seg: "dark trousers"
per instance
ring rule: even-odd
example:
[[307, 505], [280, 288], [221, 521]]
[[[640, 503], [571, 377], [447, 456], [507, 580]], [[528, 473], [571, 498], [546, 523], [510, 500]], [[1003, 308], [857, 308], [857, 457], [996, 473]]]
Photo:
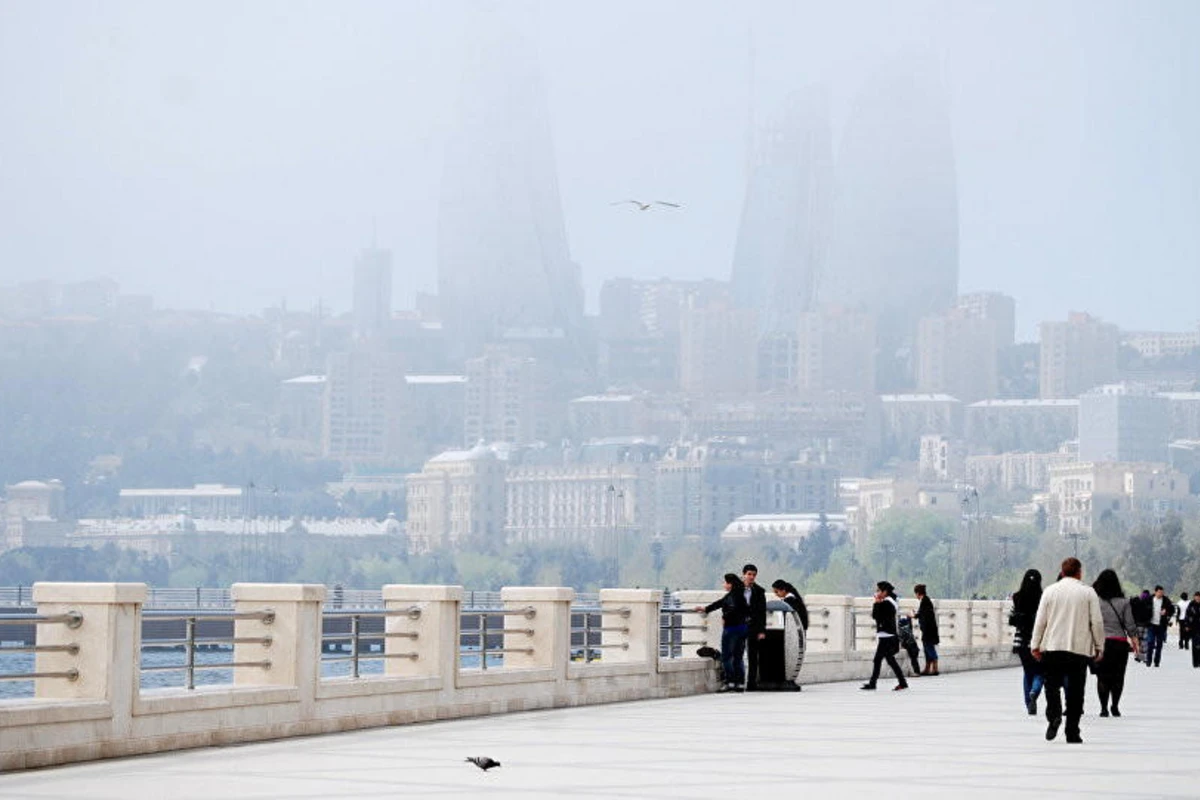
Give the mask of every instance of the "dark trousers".
[[761, 642], [758, 637], [758, 632], [751, 631], [748, 636], [746, 647], [748, 658], [747, 688], [752, 689], [756, 688], [758, 680], [758, 676], [760, 649]]
[[1146, 650], [1144, 658], [1146, 665], [1149, 667], [1152, 661], [1154, 666], [1158, 666], [1161, 660], [1163, 645], [1166, 638], [1166, 625], [1151, 625], [1147, 627], [1146, 640]]
[[721, 652], [723, 668], [726, 682], [739, 686], [744, 685], [745, 679], [743, 660], [747, 638], [747, 626], [743, 624], [730, 627], [725, 627], [722, 632]]
[[1200, 668], [1200, 636], [1193, 635], [1191, 640], [1192, 652], [1192, 663], [1194, 668]]
[[1190, 628], [1181, 622], [1179, 624], [1179, 649], [1186, 649], [1190, 646], [1191, 638], [1191, 633]]
[[882, 664], [885, 660], [898, 679], [900, 686], [907, 686], [907, 682], [895, 657], [900, 648], [899, 643], [896, 637], [882, 637], [878, 639], [873, 661], [873, 671], [869, 682], [870, 686], [876, 686], [881, 670]]
[[1081, 655], [1064, 651], [1043, 652], [1042, 660], [1046, 697], [1045, 719], [1051, 721], [1064, 716], [1062, 695], [1065, 684], [1065, 732], [1068, 737], [1077, 737], [1080, 732], [1079, 723], [1083, 713], [1084, 697], [1087, 675], [1087, 658]]
[[1124, 686], [1130, 650], [1128, 643], [1123, 639], [1106, 639], [1103, 657], [1096, 665], [1097, 691], [1102, 709], [1108, 709], [1110, 700], [1113, 710], [1118, 709]]
[[911, 640], [904, 643], [904, 649], [909, 657], [911, 662], [914, 674], [919, 674], [921, 670], [918, 657], [919, 649], [915, 640]]
[[1024, 702], [1027, 707], [1031, 700], [1036, 700], [1043, 689], [1044, 677], [1042, 663], [1032, 657], [1030, 648], [1020, 646], [1017, 650], [1023, 669], [1023, 680]]

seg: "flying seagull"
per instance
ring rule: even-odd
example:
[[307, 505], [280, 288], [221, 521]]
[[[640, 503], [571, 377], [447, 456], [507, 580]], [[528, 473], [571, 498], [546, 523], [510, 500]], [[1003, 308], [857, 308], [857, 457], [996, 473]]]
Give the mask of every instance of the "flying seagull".
[[488, 770], [495, 767], [500, 767], [501, 763], [489, 757], [476, 756], [478, 757], [469, 757], [464, 760], [470, 762], [486, 772]]
[[618, 205], [631, 204], [636, 205], [639, 211], [645, 211], [650, 209], [655, 206], [660, 206], [672, 208], [681, 208], [680, 204], [663, 201], [657, 201], [645, 202], [634, 199], [619, 201], [609, 204], [614, 206]]

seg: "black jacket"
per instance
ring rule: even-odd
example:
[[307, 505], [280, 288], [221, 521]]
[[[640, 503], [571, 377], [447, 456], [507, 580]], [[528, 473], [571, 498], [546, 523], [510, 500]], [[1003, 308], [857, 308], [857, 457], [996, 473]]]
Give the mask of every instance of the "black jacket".
[[1193, 632], [1200, 630], [1200, 602], [1193, 600], [1188, 604], [1184, 613], [1184, 623]]
[[1028, 643], [1032, 638], [1032, 633], [1041, 599], [1041, 593], [1025, 596], [1022, 591], [1018, 591], [1012, 596], [1013, 608], [1011, 623], [1016, 629], [1018, 639], [1023, 643]]
[[877, 634], [887, 634], [893, 636], [898, 636], [897, 623], [897, 603], [893, 597], [889, 596], [874, 604], [872, 611], [872, 617], [875, 621]]
[[[722, 613], [723, 627], [733, 627], [747, 623], [749, 610], [745, 600], [743, 587], [737, 586], [721, 598], [705, 607], [706, 612], [711, 613], [719, 608]], [[765, 602], [764, 604], [764, 619], [765, 617]]]
[[932, 601], [928, 596], [924, 596], [920, 601], [917, 614], [917, 620], [921, 631], [923, 644], [936, 645], [940, 643], [937, 616]]
[[[767, 614], [765, 590], [755, 582], [750, 588], [751, 594], [748, 611], [749, 633], [756, 634], [765, 631]], [[744, 600], [744, 586], [742, 590]]]
[[807, 630], [809, 623], [809, 615], [805, 604], [802, 598], [793, 594], [789, 594], [782, 600], [786, 603], [795, 611], [799, 618], [802, 627]]
[[1152, 624], [1151, 618], [1152, 610], [1152, 599], [1146, 600], [1139, 595], [1129, 599], [1129, 603], [1134, 620], [1137, 625], [1145, 626]]

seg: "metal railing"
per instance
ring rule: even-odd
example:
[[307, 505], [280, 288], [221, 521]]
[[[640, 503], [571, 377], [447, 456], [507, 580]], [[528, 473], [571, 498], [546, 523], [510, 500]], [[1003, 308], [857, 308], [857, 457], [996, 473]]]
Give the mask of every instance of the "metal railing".
[[685, 648], [704, 645], [708, 642], [702, 633], [699, 638], [685, 638], [696, 635], [687, 633], [689, 631], [708, 631], [704, 613], [677, 605], [668, 608], [664, 603], [660, 616], [660, 657], [672, 659], [685, 657]]
[[[604, 625], [604, 615], [617, 616], [627, 620], [633, 612], [629, 607], [605, 608], [598, 606], [573, 606], [571, 610], [571, 658], [576, 661], [576, 652], [584, 663], [601, 660], [603, 649], [629, 650], [628, 636], [631, 630], [628, 625]], [[625, 637], [624, 641], [616, 642], [604, 642], [604, 633], [619, 633]]]
[[[323, 655], [322, 662], [335, 663], [348, 662], [350, 667], [350, 678], [357, 679], [361, 677], [361, 662], [372, 660], [403, 659], [418, 660], [419, 651], [397, 652], [387, 652], [385, 644], [388, 639], [403, 639], [418, 640], [419, 634], [414, 631], [397, 631], [365, 632], [362, 625], [364, 619], [384, 621], [386, 629], [386, 619], [400, 617], [415, 620], [420, 618], [423, 610], [416, 604], [406, 608], [375, 611], [326, 611], [323, 615], [323, 621], [349, 620], [349, 630], [346, 634], [336, 633], [322, 634], [322, 648], [331, 643], [349, 643], [349, 655]], [[373, 643], [380, 643], [381, 652], [363, 652], [364, 645], [369, 646]]]
[[183, 638], [154, 639], [154, 648], [183, 648], [184, 663], [177, 665], [140, 666], [140, 673], [184, 672], [184, 685], [187, 690], [195, 690], [195, 675], [198, 670], [244, 668], [259, 668], [270, 671], [272, 665], [269, 659], [239, 662], [234, 660], [200, 664], [195, 657], [201, 647], [218, 647], [222, 645], [258, 644], [269, 648], [273, 642], [273, 636], [250, 637], [198, 635], [199, 622], [227, 622], [232, 625], [236, 620], [255, 620], [269, 626], [275, 622], [275, 610], [268, 608], [257, 611], [225, 612], [219, 611], [189, 614], [179, 614], [168, 611], [142, 611], [143, 624], [183, 622]]
[[[829, 635], [830, 625], [828, 619], [831, 615], [830, 609], [822, 607], [809, 610], [809, 624], [805, 634], [805, 641], [810, 648], [813, 643], [827, 644], [830, 640]], [[818, 632], [823, 634], [817, 637]]]
[[[48, 615], [38, 614], [0, 614], [0, 626], [33, 626], [36, 632], [36, 625], [61, 624], [72, 630], [77, 629], [83, 624], [83, 614], [77, 611], [69, 611], [64, 613]], [[24, 681], [40, 679], [64, 679], [72, 682], [79, 679], [79, 670], [73, 667], [63, 671], [37, 671], [21, 673], [0, 673], [0, 681]], [[73, 642], [64, 644], [48, 645], [37, 645], [35, 633], [34, 643], [0, 648], [0, 653], [66, 653], [73, 656], [79, 654], [80, 646]]]
[[[488, 670], [488, 658], [502, 659], [503, 655], [510, 653], [529, 655], [534, 653], [534, 647], [508, 647], [502, 637], [500, 646], [494, 646], [488, 638], [523, 635], [532, 639], [535, 632], [532, 627], [523, 628], [509, 627], [505, 621], [506, 617], [520, 617], [526, 620], [536, 619], [536, 608], [531, 605], [520, 608], [464, 608], [460, 614], [463, 619], [477, 618], [477, 629], [472, 630], [460, 625], [460, 636], [459, 651], [460, 661], [475, 657], [479, 659], [479, 669], [484, 671]], [[478, 643], [478, 648], [463, 647], [461, 641], [465, 639], [475, 639]], [[500, 620], [500, 628], [491, 627], [488, 622], [493, 619]]]

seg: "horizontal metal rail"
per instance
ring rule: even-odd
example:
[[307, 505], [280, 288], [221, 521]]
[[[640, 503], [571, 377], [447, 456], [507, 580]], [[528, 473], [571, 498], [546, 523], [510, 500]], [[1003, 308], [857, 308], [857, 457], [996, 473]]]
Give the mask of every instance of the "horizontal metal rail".
[[401, 609], [374, 609], [358, 611], [346, 611], [340, 610], [323, 612], [323, 618], [348, 619], [356, 617], [363, 618], [374, 618], [405, 617], [416, 620], [420, 618], [422, 611], [421, 606], [414, 605]]
[[464, 609], [460, 612], [464, 616], [487, 616], [516, 615], [523, 616], [528, 619], [534, 619], [536, 616], [536, 608], [532, 606], [527, 606], [523, 608]]
[[73, 655], [77, 655], [80, 649], [78, 643], [68, 643], [70, 644], [52, 645], [24, 645], [0, 647], [0, 654], [6, 653], [23, 652], [27, 653], [50, 652], [63, 652]]
[[191, 664], [142, 667], [142, 672], [160, 672], [183, 671], [191, 672], [195, 670], [210, 669], [255, 668], [270, 669], [273, 664], [270, 660], [259, 661], [227, 662], [222, 663], [206, 664], [195, 663]]
[[482, 628], [478, 630], [464, 630], [460, 632], [460, 636], [477, 638], [488, 635], [497, 634], [507, 634], [533, 636], [535, 631], [531, 628]]
[[0, 674], [0, 681], [22, 681], [44, 679], [65, 679], [73, 682], [79, 679], [79, 671], [73, 668], [60, 672], [40, 672], [8, 674]]
[[201, 613], [181, 613], [173, 611], [143, 611], [143, 618], [156, 621], [213, 621], [236, 620], [252, 620], [259, 621], [265, 624], [273, 624], [276, 617], [276, 610], [268, 608], [258, 611], [230, 612], [208, 611]]
[[210, 637], [190, 639], [178, 639], [156, 640], [149, 644], [143, 643], [144, 647], [151, 648], [197, 646], [215, 644], [259, 644], [265, 647], [273, 645], [273, 637], [268, 635], [261, 637]]
[[507, 653], [517, 653], [531, 655], [535, 652], [534, 648], [490, 648], [485, 651], [481, 650], [460, 650], [460, 656], [473, 656], [477, 655], [482, 656], [486, 653], [486, 655], [490, 655]]
[[41, 614], [0, 614], [0, 625], [56, 624], [63, 624], [72, 629], [78, 628], [83, 622], [83, 615], [77, 611], [71, 611], [60, 614], [45, 615]]
[[386, 653], [366, 654], [362, 655], [355, 659], [354, 655], [336, 656], [326, 656], [322, 657], [322, 662], [333, 662], [390, 659], [402, 658], [407, 659], [416, 660], [420, 657], [418, 652], [404, 652], [402, 653]]

